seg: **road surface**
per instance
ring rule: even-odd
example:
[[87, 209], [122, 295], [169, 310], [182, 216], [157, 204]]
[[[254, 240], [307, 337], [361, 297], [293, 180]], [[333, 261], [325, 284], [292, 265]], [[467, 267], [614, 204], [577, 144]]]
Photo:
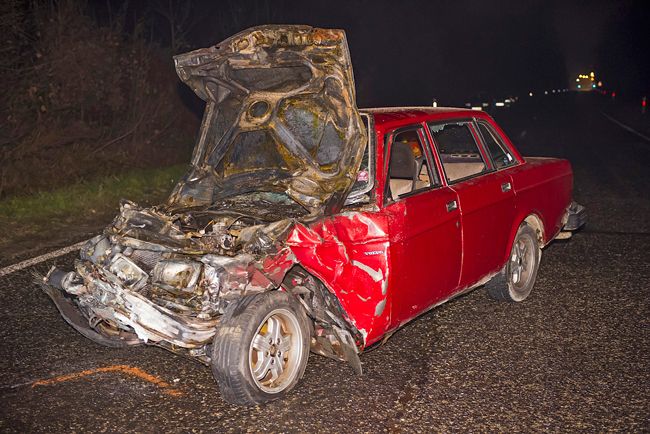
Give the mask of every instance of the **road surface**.
[[0, 358], [0, 431], [184, 432], [195, 431], [381, 432], [554, 431], [650, 431], [650, 347], [649, 336], [650, 300], [650, 144], [602, 117], [597, 100], [588, 95], [565, 95], [536, 99], [533, 105], [519, 104], [494, 115], [526, 155], [558, 156], [570, 159], [576, 172], [575, 198], [589, 209], [589, 225], [569, 241], [556, 241], [545, 249], [535, 289], [527, 301], [517, 304], [494, 302], [480, 289], [431, 311], [394, 335], [383, 347], [361, 356], [365, 375], [357, 377], [348, 366], [312, 354], [302, 384], [284, 400], [260, 407], [238, 408], [223, 402], [209, 370], [196, 363], [155, 348], [142, 347], [118, 350], [101, 347], [78, 334], [62, 320], [54, 306], [32, 281], [33, 271], [45, 272], [53, 263], [67, 267], [77, 254], [71, 254], [0, 278], [0, 331], [2, 354]]

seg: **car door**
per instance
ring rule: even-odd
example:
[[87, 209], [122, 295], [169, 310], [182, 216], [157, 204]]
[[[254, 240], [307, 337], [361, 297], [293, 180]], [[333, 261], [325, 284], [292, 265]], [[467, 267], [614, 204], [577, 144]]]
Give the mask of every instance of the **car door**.
[[491, 273], [498, 271], [505, 262], [509, 237], [515, 216], [515, 197], [511, 178], [507, 172], [496, 170], [491, 160], [479, 143], [476, 127], [471, 119], [444, 123], [429, 124], [429, 130], [438, 153], [448, 185], [455, 191], [458, 197], [461, 219], [463, 257], [459, 285], [459, 289], [472, 286]]
[[429, 148], [423, 126], [417, 125], [389, 133], [387, 137], [388, 149], [388, 158], [385, 195], [387, 199], [384, 210], [389, 219], [390, 241], [391, 285], [393, 309], [392, 325], [396, 326], [413, 318], [441, 300], [456, 287], [460, 273], [461, 257], [461, 235], [457, 193], [452, 189], [443, 185]]

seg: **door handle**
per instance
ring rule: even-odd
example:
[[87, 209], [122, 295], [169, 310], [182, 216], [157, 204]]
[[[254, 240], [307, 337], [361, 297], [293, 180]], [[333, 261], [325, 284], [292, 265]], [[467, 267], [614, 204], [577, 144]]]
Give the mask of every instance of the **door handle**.
[[510, 191], [512, 187], [510, 182], [506, 182], [501, 184], [501, 188], [502, 192], [506, 192]]
[[457, 209], [458, 207], [457, 201], [456, 200], [452, 200], [452, 201], [447, 202], [446, 206], [447, 210], [447, 212], [450, 212]]

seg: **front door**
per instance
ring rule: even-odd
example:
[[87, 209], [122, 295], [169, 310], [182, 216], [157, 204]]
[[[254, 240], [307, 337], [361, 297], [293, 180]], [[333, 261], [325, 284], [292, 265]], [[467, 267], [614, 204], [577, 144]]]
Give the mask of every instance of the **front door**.
[[396, 131], [389, 135], [389, 159], [386, 190], [387, 202], [384, 212], [389, 216], [390, 244], [390, 282], [392, 293], [392, 326], [403, 324], [442, 300], [457, 286], [461, 263], [461, 233], [457, 194], [450, 188], [442, 185], [437, 169], [432, 159], [423, 128], [418, 126]]

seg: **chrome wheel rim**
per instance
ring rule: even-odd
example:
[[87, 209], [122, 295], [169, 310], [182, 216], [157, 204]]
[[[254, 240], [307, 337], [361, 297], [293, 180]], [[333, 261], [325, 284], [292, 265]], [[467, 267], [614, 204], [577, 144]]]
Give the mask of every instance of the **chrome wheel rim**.
[[286, 309], [275, 309], [266, 316], [257, 329], [251, 341], [249, 352], [249, 366], [252, 377], [258, 387], [266, 393], [279, 393], [292, 384], [298, 373], [300, 362], [303, 356], [302, 334], [298, 320], [294, 313]]
[[525, 293], [534, 273], [536, 249], [533, 240], [529, 237], [518, 237], [513, 245], [510, 261], [510, 282], [515, 292], [520, 293]]

